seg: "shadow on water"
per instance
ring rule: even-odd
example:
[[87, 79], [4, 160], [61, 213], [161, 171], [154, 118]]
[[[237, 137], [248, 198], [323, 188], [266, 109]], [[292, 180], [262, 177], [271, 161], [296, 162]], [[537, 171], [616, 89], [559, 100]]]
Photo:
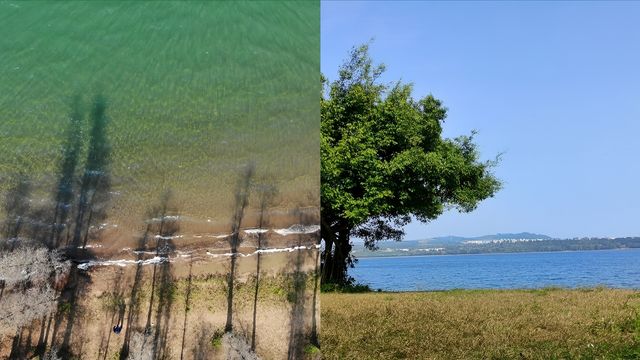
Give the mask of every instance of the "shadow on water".
[[266, 241], [266, 235], [261, 230], [269, 227], [268, 209], [277, 193], [277, 189], [273, 182], [257, 184], [255, 191], [257, 194], [259, 201], [260, 208], [259, 212], [257, 242], [256, 268], [253, 310], [251, 342], [251, 350], [255, 352], [256, 344], [256, 335], [257, 309], [259, 290], [259, 285], [261, 269], [261, 255], [260, 250], [267, 246]]
[[228, 239], [231, 251], [230, 262], [230, 269], [227, 275], [227, 314], [225, 328], [225, 332], [232, 332], [233, 328], [233, 295], [237, 256], [240, 243], [240, 229], [249, 198], [251, 181], [253, 177], [255, 169], [255, 165], [250, 162], [242, 171], [236, 187], [234, 209], [231, 224], [231, 234]]
[[66, 131], [62, 157], [59, 167], [59, 173], [57, 185], [54, 195], [54, 203], [52, 228], [50, 232], [49, 247], [56, 248], [68, 242], [69, 234], [69, 227], [68, 220], [75, 198], [74, 187], [77, 181], [76, 177], [76, 173], [82, 149], [83, 139], [83, 119], [80, 96], [76, 96], [73, 101], [71, 112], [69, 116], [69, 123]]
[[5, 195], [4, 203], [4, 207], [6, 218], [4, 223], [3, 236], [5, 240], [0, 245], [0, 251], [4, 250], [13, 251], [20, 240], [20, 236], [29, 221], [30, 203], [30, 196], [32, 189], [31, 183], [27, 175], [20, 173], [13, 180], [13, 185]]
[[95, 223], [99, 223], [106, 218], [106, 209], [110, 195], [111, 180], [109, 170], [111, 148], [106, 131], [108, 120], [106, 113], [106, 99], [99, 95], [95, 97], [91, 113], [91, 125], [86, 163], [80, 183], [80, 188], [74, 232], [71, 242], [71, 246], [74, 250], [81, 246], [85, 248], [90, 235], [91, 226]]

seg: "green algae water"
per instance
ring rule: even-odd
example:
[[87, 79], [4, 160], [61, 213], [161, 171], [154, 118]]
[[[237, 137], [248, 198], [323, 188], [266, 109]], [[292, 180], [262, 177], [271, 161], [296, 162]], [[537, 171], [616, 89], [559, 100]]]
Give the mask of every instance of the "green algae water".
[[104, 106], [105, 125], [103, 129], [108, 153], [105, 165], [110, 177], [108, 213], [113, 222], [141, 219], [165, 190], [170, 189], [181, 215], [212, 221], [229, 217], [238, 171], [248, 164], [253, 164], [256, 176], [278, 184], [278, 207], [317, 207], [319, 188], [319, 2], [36, 2], [0, 1], [0, 192], [7, 193], [20, 175], [30, 182], [31, 203], [53, 201], [51, 193], [59, 182], [72, 114], [79, 113], [80, 135], [85, 138], [79, 149], [76, 173], [80, 178], [88, 157], [91, 128], [91, 115], [98, 95]]

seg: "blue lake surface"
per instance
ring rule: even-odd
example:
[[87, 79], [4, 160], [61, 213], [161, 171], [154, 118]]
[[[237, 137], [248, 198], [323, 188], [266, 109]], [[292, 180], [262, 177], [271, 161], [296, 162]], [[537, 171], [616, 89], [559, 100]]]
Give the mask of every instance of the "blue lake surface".
[[573, 288], [584, 287], [605, 286], [619, 288], [640, 288], [640, 249], [615, 250], [488, 254], [466, 255], [446, 255], [360, 258], [355, 268], [350, 270], [350, 274], [360, 283], [367, 284], [373, 289], [392, 291], [443, 290], [460, 288], [473, 289], [502, 289], [535, 288], [554, 286]]

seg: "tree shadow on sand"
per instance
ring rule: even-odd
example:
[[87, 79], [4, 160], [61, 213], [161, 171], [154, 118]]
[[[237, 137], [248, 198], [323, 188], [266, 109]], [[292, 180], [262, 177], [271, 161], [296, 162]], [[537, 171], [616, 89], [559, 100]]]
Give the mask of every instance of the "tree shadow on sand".
[[[307, 293], [307, 284], [309, 277], [309, 273], [304, 269], [305, 262], [309, 261], [310, 257], [317, 262], [317, 256], [310, 253], [308, 249], [309, 237], [318, 237], [313, 234], [306, 234], [302, 233], [297, 235], [297, 248], [295, 256], [291, 259], [289, 266], [294, 270], [289, 274], [291, 281], [287, 298], [291, 305], [288, 349], [287, 356], [288, 360], [300, 359], [304, 357], [304, 347], [308, 344], [318, 346], [317, 335], [316, 305], [317, 297], [317, 279], [315, 279], [314, 294], [312, 300], [312, 319], [311, 330], [307, 331], [306, 321]], [[314, 220], [312, 216], [303, 212], [299, 209], [295, 209], [294, 213], [298, 218], [298, 223], [303, 226], [314, 225]], [[317, 266], [314, 266], [313, 276], [317, 277], [316, 270]], [[311, 246], [315, 247], [317, 241], [313, 241]], [[319, 251], [314, 248], [313, 252], [317, 253]]]
[[[140, 289], [142, 284], [143, 274], [143, 262], [148, 243], [153, 235], [153, 223], [148, 220], [145, 232], [143, 234], [138, 240], [137, 246], [135, 250], [137, 263], [136, 264], [136, 269], [130, 295], [129, 296], [129, 303], [128, 312], [126, 318], [126, 325], [127, 323], [123, 344], [120, 353], [120, 359], [126, 359], [129, 353], [129, 346], [132, 333], [133, 325], [137, 323], [140, 312], [141, 304], [141, 296]], [[150, 214], [154, 211], [151, 209]], [[153, 218], [152, 214], [149, 218]]]
[[187, 287], [185, 297], [184, 319], [183, 323], [182, 338], [181, 350], [180, 359], [183, 360], [184, 358], [184, 353], [186, 337], [188, 316], [190, 309], [191, 304], [192, 284], [192, 280], [193, 258], [191, 254], [189, 265], [189, 273], [187, 281]]
[[171, 205], [171, 191], [164, 191], [159, 206], [152, 208], [148, 215], [146, 231], [139, 241], [137, 252], [138, 261], [131, 294], [129, 310], [127, 317], [127, 328], [125, 332], [125, 339], [120, 354], [120, 359], [126, 359], [132, 351], [131, 342], [135, 330], [133, 327], [137, 322], [140, 309], [140, 292], [144, 254], [151, 246], [155, 245], [154, 258], [146, 260], [153, 263], [153, 268], [151, 290], [145, 325], [138, 335], [141, 341], [140, 348], [150, 353], [153, 359], [170, 358], [170, 350], [167, 345], [168, 332], [171, 327], [171, 310], [176, 290], [169, 260], [169, 255], [175, 248], [173, 239], [179, 231], [178, 212]]
[[[104, 318], [105, 324], [122, 324], [124, 317], [126, 307], [124, 295], [123, 280], [123, 269], [120, 269], [117, 273], [111, 286], [113, 290], [110, 292], [102, 294], [99, 298], [102, 302], [102, 307], [105, 316]], [[98, 352], [98, 358], [102, 357], [105, 360], [107, 356], [109, 349], [112, 333], [112, 327], [108, 327], [100, 333], [102, 334]]]
[[250, 162], [242, 171], [238, 180], [235, 193], [235, 201], [233, 214], [231, 224], [231, 234], [228, 239], [231, 251], [230, 262], [230, 269], [227, 275], [227, 313], [226, 322], [224, 330], [229, 333], [233, 331], [233, 311], [234, 285], [237, 259], [240, 242], [240, 229], [249, 198], [251, 181], [255, 171], [255, 165]]
[[277, 193], [277, 189], [273, 182], [266, 182], [257, 185], [255, 188], [260, 206], [259, 213], [258, 224], [257, 241], [256, 248], [257, 252], [256, 257], [256, 267], [252, 323], [251, 342], [251, 350], [255, 352], [256, 346], [257, 309], [258, 305], [259, 286], [261, 271], [261, 250], [267, 246], [267, 240], [266, 231], [269, 225], [268, 209]]

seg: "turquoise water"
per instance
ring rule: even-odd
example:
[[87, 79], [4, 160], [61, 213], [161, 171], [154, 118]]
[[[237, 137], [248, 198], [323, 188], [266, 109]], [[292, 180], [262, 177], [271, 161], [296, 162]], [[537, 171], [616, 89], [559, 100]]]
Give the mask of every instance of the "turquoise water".
[[[238, 168], [250, 162], [256, 165], [256, 174], [278, 184], [280, 206], [319, 206], [319, 190], [319, 2], [40, 2], [0, 1], [0, 187], [0, 193], [6, 191], [16, 173], [26, 172], [34, 186], [34, 197], [45, 200], [56, 179], [74, 97], [80, 96], [80, 111], [88, 119], [94, 97], [100, 93], [106, 100], [109, 123], [106, 129], [111, 148], [109, 168], [113, 179], [113, 191], [119, 195], [111, 203], [120, 216], [141, 217], [146, 210], [146, 203], [157, 200], [164, 188], [171, 188], [183, 212], [195, 216], [222, 216], [232, 203]], [[87, 134], [90, 127], [85, 119], [82, 131]], [[80, 158], [84, 159], [87, 150], [84, 144]]]
[[491, 254], [469, 255], [413, 256], [378, 258], [362, 258], [350, 273], [357, 281], [369, 285], [374, 289], [397, 291], [438, 290], [463, 288], [468, 289], [503, 289], [536, 288], [554, 286], [575, 288], [582, 287], [606, 286], [620, 288], [640, 288], [640, 249], [615, 250]]

